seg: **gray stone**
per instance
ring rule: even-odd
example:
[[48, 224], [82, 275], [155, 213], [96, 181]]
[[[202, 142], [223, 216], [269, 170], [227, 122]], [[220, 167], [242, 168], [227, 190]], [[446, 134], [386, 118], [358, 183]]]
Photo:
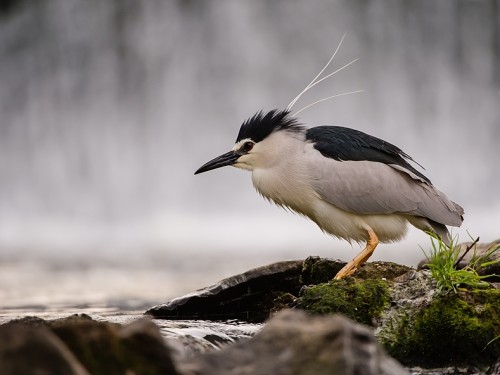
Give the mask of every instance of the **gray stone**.
[[127, 325], [121, 328], [118, 334], [121, 344], [134, 354], [141, 357], [141, 359], [144, 363], [153, 364], [151, 372], [166, 375], [170, 374], [173, 375], [177, 374], [170, 352], [167, 348], [163, 337], [160, 332], [159, 328], [148, 318], [142, 318]]
[[85, 368], [81, 365], [75, 357], [61, 340], [48, 329], [41, 327], [35, 327], [18, 324], [10, 324], [8, 325], [0, 326], [0, 374], [7, 375], [89, 375]]
[[125, 368], [129, 373], [140, 374], [149, 374], [176, 375], [177, 373], [171, 360], [169, 350], [165, 344], [157, 326], [147, 318], [131, 323], [127, 326], [106, 322], [96, 321], [87, 316], [72, 316], [70, 317], [49, 322], [50, 326], [54, 333], [60, 337], [92, 374], [122, 374]]
[[311, 316], [301, 311], [291, 310], [284, 310], [271, 319], [265, 327], [251, 339], [238, 342], [218, 352], [208, 353], [178, 367], [183, 375], [253, 375], [262, 374], [285, 375], [352, 375], [356, 374], [371, 375], [396, 375], [408, 373], [400, 364], [386, 354], [369, 329], [353, 322], [339, 315], [325, 316]]
[[[149, 318], [143, 318], [124, 326], [118, 324], [93, 320], [89, 315], [82, 314], [49, 321], [31, 317], [24, 318], [14, 322], [10, 322], [0, 327], [18, 340], [17, 345], [23, 348], [27, 346], [33, 353], [34, 359], [45, 365], [58, 362], [53, 361], [49, 355], [38, 357], [37, 352], [43, 353], [47, 351], [45, 341], [40, 338], [34, 342], [32, 337], [44, 337], [48, 335], [58, 340], [70, 355], [76, 357], [89, 373], [96, 375], [146, 374], [177, 375], [169, 350], [158, 328]], [[11, 357], [11, 366], [23, 366], [25, 362], [23, 356]], [[64, 370], [58, 372], [54, 371], [50, 372], [41, 372], [35, 374], [81, 374]], [[26, 329], [31, 334], [15, 335], [18, 330], [24, 333]], [[11, 374], [31, 374], [31, 372], [18, 371]]]

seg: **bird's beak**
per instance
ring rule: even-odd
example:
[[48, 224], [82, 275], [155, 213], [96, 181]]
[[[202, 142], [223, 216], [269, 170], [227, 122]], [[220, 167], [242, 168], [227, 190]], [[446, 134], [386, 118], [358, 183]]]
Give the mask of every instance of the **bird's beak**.
[[224, 154], [213, 159], [206, 163], [202, 166], [194, 173], [195, 175], [201, 173], [205, 172], [222, 167], [226, 166], [233, 165], [241, 155], [241, 153], [232, 150]]

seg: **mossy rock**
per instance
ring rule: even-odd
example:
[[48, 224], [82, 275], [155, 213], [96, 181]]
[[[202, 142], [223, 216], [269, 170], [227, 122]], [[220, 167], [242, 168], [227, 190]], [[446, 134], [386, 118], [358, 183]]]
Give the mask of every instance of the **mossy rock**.
[[355, 277], [359, 279], [380, 279], [393, 280], [405, 274], [414, 270], [413, 268], [395, 263], [391, 262], [380, 261], [376, 261], [363, 264], [361, 268], [356, 272]]
[[[302, 284], [306, 285], [326, 283], [333, 279], [338, 272], [345, 266], [346, 262], [325, 258], [321, 258], [317, 256], [311, 256], [304, 260], [300, 280]], [[363, 264], [361, 268], [355, 273], [354, 277], [358, 279], [383, 279], [392, 280], [412, 270], [412, 268], [394, 263], [388, 262], [377, 261]]]
[[388, 305], [390, 300], [388, 284], [385, 280], [362, 280], [351, 278], [338, 280], [333, 280], [327, 283], [304, 288], [302, 295], [297, 304], [298, 307], [310, 312], [319, 314], [340, 313], [360, 323], [370, 325], [374, 325], [376, 319]]
[[393, 329], [392, 340], [387, 340], [386, 332], [380, 337], [389, 354], [406, 365], [423, 365], [422, 360], [427, 367], [458, 366], [462, 365], [484, 367], [492, 364], [500, 355], [500, 340], [491, 341], [500, 335], [500, 290], [496, 289], [469, 291], [465, 293], [435, 296], [428, 305], [422, 307], [414, 314], [408, 315], [406, 319], [402, 318]]
[[[487, 368], [500, 356], [500, 290], [491, 288], [464, 292], [443, 294], [437, 292], [435, 281], [428, 271], [405, 272], [405, 268], [393, 268], [385, 265], [371, 264], [364, 267], [352, 277], [311, 286], [304, 287], [299, 298], [294, 305], [307, 311], [319, 314], [341, 313], [360, 323], [373, 326], [377, 337], [386, 348], [389, 354], [407, 366], [422, 366], [428, 368], [458, 366]], [[315, 279], [314, 272], [329, 267], [327, 262], [311, 258], [307, 276]], [[379, 271], [385, 272], [387, 280], [372, 277], [381, 277]]]
[[333, 279], [336, 274], [345, 266], [346, 262], [325, 258], [321, 258], [317, 256], [310, 256], [304, 260], [303, 265], [302, 272], [300, 278], [300, 282], [304, 285], [314, 285], [322, 283], [326, 283]]

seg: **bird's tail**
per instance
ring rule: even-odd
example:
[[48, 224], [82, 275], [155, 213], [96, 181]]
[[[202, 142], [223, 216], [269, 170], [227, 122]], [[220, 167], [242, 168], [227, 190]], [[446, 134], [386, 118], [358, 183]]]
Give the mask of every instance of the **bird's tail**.
[[432, 231], [448, 246], [450, 245], [451, 241], [451, 236], [446, 226], [445, 225], [434, 221], [430, 219], [427, 219], [431, 228]]

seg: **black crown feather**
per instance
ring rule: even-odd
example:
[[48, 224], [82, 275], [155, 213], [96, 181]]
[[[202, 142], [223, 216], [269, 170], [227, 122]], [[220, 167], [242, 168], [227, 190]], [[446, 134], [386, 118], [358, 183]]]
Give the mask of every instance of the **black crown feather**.
[[298, 123], [296, 119], [292, 117], [288, 111], [275, 109], [265, 113], [261, 110], [243, 123], [238, 134], [236, 142], [249, 138], [255, 142], [260, 142], [275, 131], [284, 130], [292, 132], [301, 132], [306, 129]]

